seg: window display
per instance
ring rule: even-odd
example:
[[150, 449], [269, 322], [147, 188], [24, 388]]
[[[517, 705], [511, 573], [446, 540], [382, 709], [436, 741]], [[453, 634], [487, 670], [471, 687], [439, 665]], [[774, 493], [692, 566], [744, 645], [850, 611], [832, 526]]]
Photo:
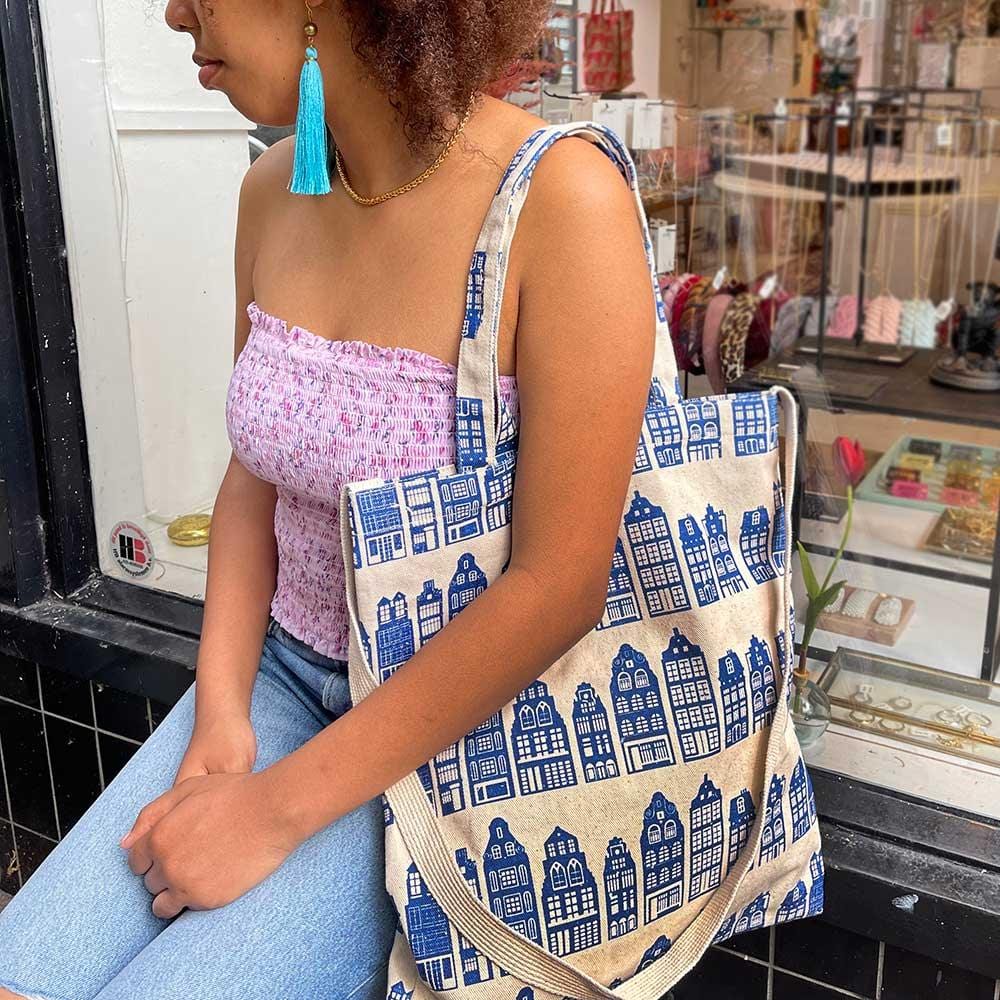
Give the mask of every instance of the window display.
[[[812, 676], [832, 701], [832, 724], [810, 753], [822, 767], [969, 808], [959, 781], [935, 789], [928, 768], [974, 760], [1000, 796], [1000, 764], [992, 731], [1000, 632], [1000, 86], [997, 25], [976, 4], [783, 0], [762, 4], [636, 0], [596, 5], [558, 0], [540, 42], [497, 85], [496, 94], [553, 122], [593, 119], [618, 131], [635, 158], [683, 391], [690, 399], [783, 384], [795, 391], [804, 413], [795, 537], [820, 574], [839, 558], [832, 579], [844, 585], [816, 620], [805, 658]], [[212, 502], [230, 456], [222, 407], [232, 367], [232, 254], [239, 183], [253, 154], [285, 132], [258, 127], [181, 73], [186, 63], [140, 5], [108, 4], [92, 47], [107, 71], [83, 80], [72, 26], [51, 18], [48, 58], [61, 173], [101, 570], [113, 578], [193, 602], [203, 598]], [[840, 436], [859, 441], [862, 466], [850, 503], [831, 448]], [[796, 641], [803, 637], [807, 591], [795, 556]], [[883, 766], [902, 746], [920, 762], [916, 770]], [[134, 54], [153, 30], [158, 40], [140, 74]], [[874, 748], [867, 760], [856, 751], [860, 739]]]
[[[997, 501], [1000, 494], [1000, 335], [996, 261], [1000, 253], [1000, 101], [981, 54], [1000, 41], [962, 24], [960, 4], [886, 5], [866, 12], [855, 4], [773, 4], [764, 9], [698, 3], [660, 9], [662, 32], [688, 75], [662, 62], [657, 93], [572, 95], [565, 113], [574, 118], [603, 115], [627, 131], [647, 184], [646, 202], [654, 233], [662, 231], [661, 283], [686, 396], [700, 396], [779, 383], [793, 387], [807, 411], [797, 535], [819, 575], [841, 554], [833, 578], [843, 584], [835, 600], [818, 615], [806, 661], [833, 704], [833, 724], [815, 760], [825, 766], [916, 793], [936, 764], [921, 753], [922, 780], [912, 783], [893, 769], [856, 766], [856, 738], [911, 733], [911, 722], [841, 703], [846, 666], [873, 676], [889, 662], [901, 664], [892, 681], [896, 709], [922, 689], [942, 691], [995, 678], [998, 665]], [[830, 445], [841, 434], [862, 442], [865, 468], [855, 491], [850, 531], [840, 552], [849, 502], [834, 472]], [[661, 141], [647, 149], [646, 97], [660, 101]], [[949, 750], [954, 733], [935, 733], [920, 749]], [[807, 607], [803, 574], [796, 558], [796, 607]], [[986, 705], [998, 698], [985, 682], [974, 694]], [[972, 807], [960, 791], [939, 798]]]

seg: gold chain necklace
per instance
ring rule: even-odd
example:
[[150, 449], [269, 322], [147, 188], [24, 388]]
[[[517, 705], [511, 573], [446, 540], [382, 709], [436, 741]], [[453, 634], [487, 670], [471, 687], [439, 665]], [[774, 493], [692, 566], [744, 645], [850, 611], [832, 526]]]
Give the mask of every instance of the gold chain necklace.
[[334, 148], [334, 157], [337, 171], [346, 191], [355, 202], [368, 206], [378, 204], [412, 189], [433, 173], [445, 158], [471, 115], [475, 97], [474, 92], [470, 97], [469, 105], [462, 119], [436, 160], [418, 176], [405, 184], [382, 194], [370, 198], [359, 195], [351, 186], [344, 172], [339, 153], [339, 149]]

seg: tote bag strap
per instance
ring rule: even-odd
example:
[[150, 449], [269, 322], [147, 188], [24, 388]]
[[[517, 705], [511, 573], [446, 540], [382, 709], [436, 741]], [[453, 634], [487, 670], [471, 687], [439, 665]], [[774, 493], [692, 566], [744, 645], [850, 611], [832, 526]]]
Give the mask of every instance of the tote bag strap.
[[[503, 969], [536, 988], [578, 1000], [660, 1000], [670, 986], [694, 964], [711, 943], [734, 902], [745, 877], [759, 852], [767, 810], [759, 808], [746, 845], [734, 866], [697, 917], [684, 930], [666, 954], [613, 990], [509, 928], [472, 892], [442, 834], [418, 773], [414, 771], [385, 791], [399, 832], [430, 892], [460, 932]], [[789, 390], [776, 386], [767, 392], [780, 406], [785, 444], [782, 486], [784, 501], [785, 540], [782, 620], [788, 629], [791, 605], [791, 512], [797, 448], [797, 407]], [[358, 621], [354, 611], [356, 598], [350, 532], [342, 532], [353, 661], [363, 666], [349, 672], [352, 701], [356, 703], [375, 691], [377, 684], [366, 664]], [[776, 711], [766, 748], [760, 802], [770, 785], [785, 743], [789, 712], [787, 689], [792, 669], [794, 636], [787, 636], [778, 687]], [[350, 504], [347, 488], [341, 494], [341, 524], [349, 524]]]
[[455, 450], [457, 471], [467, 471], [495, 461], [501, 406], [497, 353], [500, 314], [509, 260], [509, 250], [538, 159], [556, 140], [569, 135], [583, 135], [595, 141], [623, 174], [633, 194], [639, 220], [656, 309], [656, 321], [653, 375], [657, 377], [668, 403], [680, 397], [675, 358], [657, 276], [649, 228], [641, 198], [635, 165], [625, 144], [613, 130], [592, 120], [544, 126], [535, 131], [517, 150], [500, 181], [479, 234], [468, 275], [466, 311], [458, 358], [455, 410]]

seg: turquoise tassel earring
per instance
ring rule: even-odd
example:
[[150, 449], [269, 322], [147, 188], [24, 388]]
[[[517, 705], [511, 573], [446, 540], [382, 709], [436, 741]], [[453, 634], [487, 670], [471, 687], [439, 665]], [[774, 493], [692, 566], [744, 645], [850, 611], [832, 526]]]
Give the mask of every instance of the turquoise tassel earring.
[[317, 59], [317, 52], [311, 43], [318, 30], [311, 18], [311, 12], [307, 2], [306, 7], [309, 17], [304, 29], [309, 43], [305, 50], [305, 58], [300, 77], [293, 170], [288, 189], [291, 193], [313, 195], [328, 194], [331, 190], [329, 168], [329, 157], [322, 74]]

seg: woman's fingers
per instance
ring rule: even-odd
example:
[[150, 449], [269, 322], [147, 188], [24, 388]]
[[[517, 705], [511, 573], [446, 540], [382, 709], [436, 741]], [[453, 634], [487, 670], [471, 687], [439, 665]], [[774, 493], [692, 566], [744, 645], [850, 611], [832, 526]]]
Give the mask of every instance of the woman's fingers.
[[164, 877], [160, 866], [154, 863], [145, 874], [143, 880], [147, 890], [153, 897], [167, 889], [168, 885], [166, 878]]
[[166, 889], [158, 894], [153, 900], [152, 911], [155, 916], [165, 919], [170, 919], [178, 915], [186, 906], [181, 899], [170, 890]]
[[142, 808], [138, 814], [131, 829], [120, 841], [120, 847], [128, 849], [141, 837], [145, 835], [172, 806], [176, 798], [175, 789], [165, 792]]
[[145, 834], [138, 839], [129, 850], [127, 860], [130, 870], [137, 875], [145, 875], [153, 865], [154, 860], [149, 841], [149, 835]]
[[149, 803], [139, 812], [131, 830], [120, 840], [120, 846], [125, 849], [130, 849], [135, 842], [149, 832], [156, 823], [180, 801], [194, 790], [194, 783], [183, 785], [179, 783]]

